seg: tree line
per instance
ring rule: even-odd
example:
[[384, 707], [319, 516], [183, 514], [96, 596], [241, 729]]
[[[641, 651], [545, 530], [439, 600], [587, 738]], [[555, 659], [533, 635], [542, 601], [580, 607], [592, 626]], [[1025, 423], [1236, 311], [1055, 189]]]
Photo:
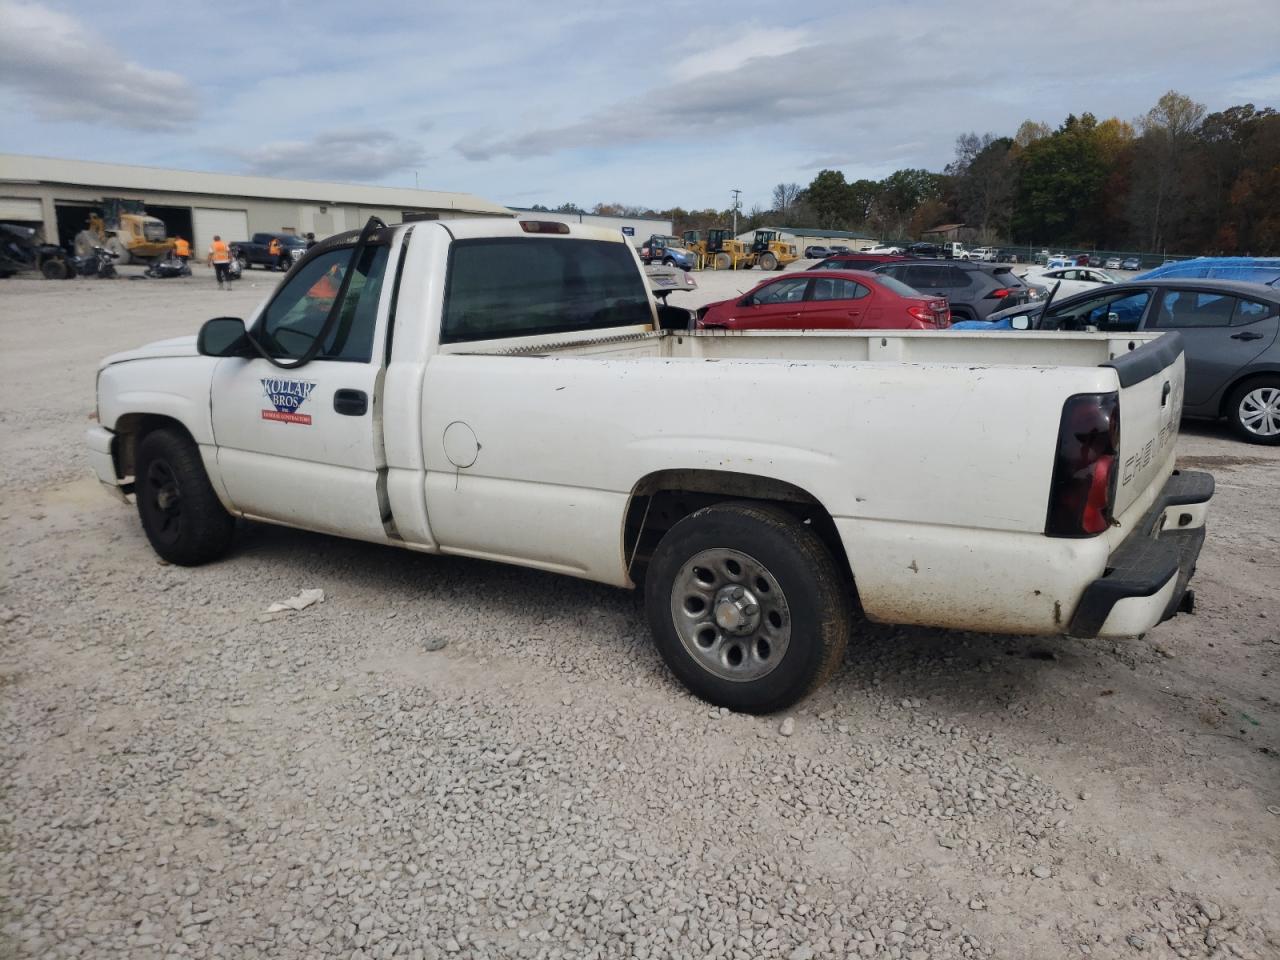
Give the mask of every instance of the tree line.
[[[767, 224], [856, 231], [884, 240], [911, 240], [944, 223], [965, 223], [971, 240], [992, 245], [1013, 244], [1190, 254], [1280, 254], [1280, 112], [1248, 103], [1212, 113], [1189, 97], [1171, 90], [1135, 121], [1072, 114], [1056, 129], [1028, 119], [1010, 136], [971, 132], [957, 137], [954, 159], [941, 171], [901, 169], [880, 180], [847, 180], [841, 171], [822, 169], [807, 186], [784, 182], [773, 187], [771, 207], [738, 212], [740, 231]], [[610, 202], [588, 211], [567, 203], [555, 210], [672, 219], [675, 232], [730, 224], [733, 210], [654, 210]]]

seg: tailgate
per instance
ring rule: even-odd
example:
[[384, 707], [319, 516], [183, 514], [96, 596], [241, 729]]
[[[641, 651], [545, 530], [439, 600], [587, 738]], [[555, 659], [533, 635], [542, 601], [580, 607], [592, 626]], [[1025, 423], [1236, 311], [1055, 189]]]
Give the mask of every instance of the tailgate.
[[1120, 518], [1150, 485], [1164, 483], [1172, 469], [1184, 395], [1185, 369], [1182, 338], [1177, 332], [1169, 332], [1103, 364], [1116, 370], [1120, 383], [1120, 464], [1113, 515]]

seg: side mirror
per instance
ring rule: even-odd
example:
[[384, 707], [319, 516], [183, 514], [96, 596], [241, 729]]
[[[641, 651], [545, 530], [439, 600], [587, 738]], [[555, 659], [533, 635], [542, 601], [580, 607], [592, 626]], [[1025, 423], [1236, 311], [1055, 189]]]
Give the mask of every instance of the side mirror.
[[1020, 314], [1010, 317], [1011, 329], [1025, 331], [1031, 329], [1031, 319], [1029, 315], [1025, 314]]
[[243, 319], [231, 317], [220, 317], [208, 320], [202, 326], [197, 337], [197, 350], [200, 355], [215, 357], [247, 356], [251, 350]]

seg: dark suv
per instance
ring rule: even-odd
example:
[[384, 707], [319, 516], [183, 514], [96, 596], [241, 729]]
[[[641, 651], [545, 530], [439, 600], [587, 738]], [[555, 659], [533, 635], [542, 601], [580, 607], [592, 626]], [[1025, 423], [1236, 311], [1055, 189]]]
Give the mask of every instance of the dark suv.
[[831, 255], [807, 269], [814, 270], [870, 270], [888, 263], [904, 261], [910, 258], [899, 254], [884, 254], [853, 253], [847, 254]]
[[1029, 289], [1007, 265], [956, 260], [934, 259], [916, 259], [884, 264], [874, 268], [874, 272], [886, 274], [927, 296], [943, 296], [948, 299], [953, 321], [984, 320], [992, 312], [1025, 303], [1030, 297]]

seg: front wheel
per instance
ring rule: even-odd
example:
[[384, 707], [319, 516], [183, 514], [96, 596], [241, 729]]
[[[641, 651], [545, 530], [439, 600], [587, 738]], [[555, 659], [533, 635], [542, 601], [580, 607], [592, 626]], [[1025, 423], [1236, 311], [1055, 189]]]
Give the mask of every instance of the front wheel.
[[1236, 388], [1230, 396], [1227, 406], [1227, 416], [1235, 433], [1242, 439], [1255, 444], [1274, 445], [1280, 444], [1280, 377], [1263, 377], [1248, 381]]
[[41, 272], [44, 278], [53, 280], [60, 279], [66, 279], [68, 275], [68, 269], [67, 265], [63, 260], [57, 259], [49, 259], [44, 261], [41, 267]]
[[760, 257], [759, 264], [762, 270], [769, 271], [775, 270], [778, 266], [778, 262], [776, 256], [771, 253], [765, 253]]
[[812, 529], [781, 508], [748, 502], [719, 504], [699, 510], [672, 526], [659, 544], [648, 567], [645, 584], [645, 612], [658, 650], [673, 673], [696, 695], [713, 704], [741, 712], [763, 714], [783, 709], [799, 701], [827, 678], [839, 662], [847, 642], [850, 620], [850, 597], [831, 552]]
[[250, 267], [250, 262], [246, 254], [237, 254], [236, 259], [240, 265], [241, 271], [247, 271]]
[[220, 558], [230, 546], [235, 520], [223, 507], [213, 489], [194, 442], [184, 434], [173, 430], [159, 429], [145, 435], [139, 444], [136, 456], [136, 500], [142, 526], [153, 548], [160, 557], [172, 563], [187, 566], [199, 565]]

